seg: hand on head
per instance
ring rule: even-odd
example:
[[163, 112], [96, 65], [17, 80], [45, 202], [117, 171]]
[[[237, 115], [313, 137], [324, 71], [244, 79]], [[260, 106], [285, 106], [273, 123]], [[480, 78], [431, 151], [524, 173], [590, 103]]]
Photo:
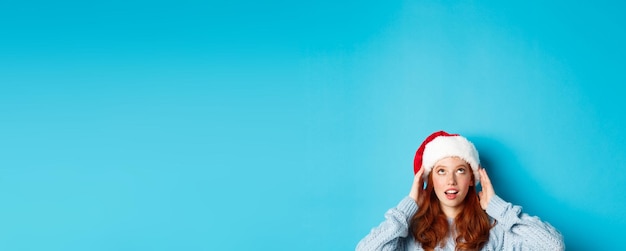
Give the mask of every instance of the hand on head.
[[480, 201], [480, 204], [483, 210], [487, 210], [487, 208], [491, 199], [495, 194], [495, 192], [492, 185], [490, 180], [484, 168], [480, 167], [479, 166], [480, 180], [480, 181], [482, 189], [483, 190], [478, 193]]
[[421, 168], [415, 175], [411, 190], [409, 195], [419, 206], [422, 201], [424, 196], [424, 181], [422, 177], [424, 172], [424, 168]]

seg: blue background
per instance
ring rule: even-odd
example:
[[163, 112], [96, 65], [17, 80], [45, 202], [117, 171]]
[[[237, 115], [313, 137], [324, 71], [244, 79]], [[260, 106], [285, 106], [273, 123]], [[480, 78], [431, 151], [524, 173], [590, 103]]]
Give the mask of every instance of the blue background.
[[624, 99], [626, 26], [623, 4], [612, 1], [483, 1], [190, 1], [4, 1], [0, 5], [0, 250], [352, 250], [358, 241], [383, 220], [383, 213], [408, 194], [412, 178], [413, 153], [428, 134], [441, 129], [464, 135], [474, 142], [500, 196], [551, 223], [563, 233], [568, 250], [611, 250], [624, 245], [620, 234], [626, 226], [626, 192]]

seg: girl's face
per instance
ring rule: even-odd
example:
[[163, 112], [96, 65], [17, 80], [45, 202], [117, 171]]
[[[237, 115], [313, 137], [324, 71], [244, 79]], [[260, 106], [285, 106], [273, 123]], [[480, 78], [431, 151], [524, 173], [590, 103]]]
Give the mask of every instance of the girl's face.
[[472, 170], [468, 163], [457, 157], [448, 157], [438, 161], [432, 169], [432, 178], [434, 190], [442, 208], [448, 217], [455, 217], [458, 212], [460, 212], [463, 207], [463, 202], [469, 190], [473, 187], [472, 174]]

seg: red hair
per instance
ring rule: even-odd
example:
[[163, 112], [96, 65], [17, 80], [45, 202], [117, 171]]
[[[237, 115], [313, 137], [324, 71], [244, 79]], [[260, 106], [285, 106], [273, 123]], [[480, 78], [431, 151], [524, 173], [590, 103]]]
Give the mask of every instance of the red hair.
[[[428, 176], [427, 188], [423, 191], [426, 195], [421, 203], [417, 212], [410, 221], [410, 229], [416, 241], [421, 244], [423, 249], [429, 251], [434, 250], [437, 245], [443, 246], [448, 235], [450, 228], [447, 218], [441, 208], [439, 200], [435, 193], [433, 184], [432, 171]], [[464, 207], [454, 220], [457, 235], [455, 239], [456, 245], [456, 250], [480, 250], [487, 243], [492, 225], [486, 212], [482, 210], [476, 191], [474, 187], [471, 186], [463, 202]], [[472, 181], [475, 179], [472, 173]]]

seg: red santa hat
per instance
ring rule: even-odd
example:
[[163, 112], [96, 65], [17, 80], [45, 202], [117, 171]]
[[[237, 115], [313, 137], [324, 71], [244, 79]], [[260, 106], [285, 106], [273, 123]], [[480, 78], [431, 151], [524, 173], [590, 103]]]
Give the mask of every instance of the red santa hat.
[[414, 160], [414, 174], [418, 172], [421, 168], [424, 168], [423, 176], [425, 180], [437, 161], [447, 157], [458, 157], [464, 160], [469, 164], [473, 171], [476, 185], [478, 184], [480, 179], [479, 171], [479, 156], [477, 151], [473, 144], [464, 137], [458, 134], [450, 134], [444, 131], [439, 131], [432, 134], [425, 139], [417, 151]]

